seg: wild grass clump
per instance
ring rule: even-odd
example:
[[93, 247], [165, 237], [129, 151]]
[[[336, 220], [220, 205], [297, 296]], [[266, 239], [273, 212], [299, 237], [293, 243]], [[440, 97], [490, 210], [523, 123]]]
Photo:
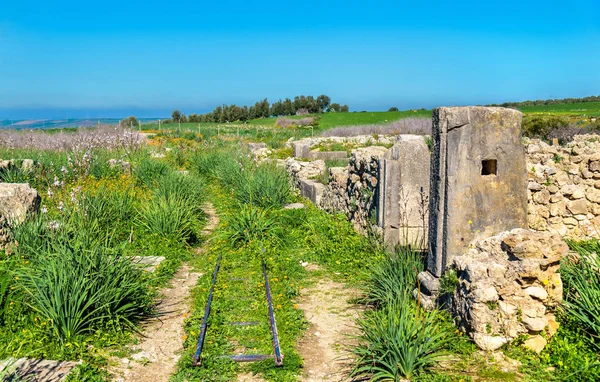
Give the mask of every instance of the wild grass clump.
[[202, 204], [205, 200], [204, 193], [205, 189], [203, 183], [197, 178], [175, 173], [171, 173], [155, 180], [154, 196], [152, 201], [141, 208], [137, 220], [137, 225], [147, 234], [173, 238], [185, 242], [195, 242], [199, 239], [199, 235], [204, 219], [204, 213], [202, 209]]
[[225, 224], [224, 238], [233, 246], [240, 245], [245, 245], [252, 242], [257, 242], [262, 243], [269, 242], [275, 245], [280, 244], [283, 232], [278, 220], [272, 211], [255, 206], [251, 204], [240, 204], [232, 213], [226, 217]]
[[383, 306], [405, 297], [409, 295], [417, 287], [417, 277], [418, 273], [424, 270], [424, 257], [422, 253], [405, 247], [398, 247], [393, 252], [386, 254], [384, 260], [378, 263], [371, 268], [369, 274], [370, 274], [366, 289], [367, 293], [367, 302], [372, 305], [376, 306]]
[[253, 170], [245, 170], [243, 176], [239, 178], [235, 187], [237, 198], [241, 203], [250, 203], [262, 208], [279, 208], [290, 201], [292, 194], [287, 174], [284, 170], [268, 164], [262, 164]]
[[134, 169], [134, 175], [139, 182], [149, 188], [152, 188], [157, 179], [167, 174], [172, 171], [167, 162], [151, 159], [142, 159]]
[[583, 329], [590, 337], [595, 345], [600, 348], [600, 259], [598, 255], [600, 248], [600, 243], [596, 242], [590, 242], [586, 243], [569, 243], [572, 249], [576, 249], [580, 256], [576, 259], [572, 258], [568, 258], [564, 259], [561, 265], [561, 276], [564, 283], [564, 297], [563, 306], [568, 317], [578, 323], [579, 327]]
[[415, 134], [416, 135], [431, 135], [432, 127], [432, 122], [430, 118], [411, 118], [404, 118], [397, 121], [386, 124], [362, 125], [342, 127], [339, 127], [327, 130], [321, 134], [322, 136], [329, 137], [347, 137], [363, 135], [375, 135], [373, 134], [384, 135]]
[[153, 303], [142, 272], [134, 266], [129, 258], [122, 256], [118, 251], [109, 251], [101, 247], [84, 250], [74, 247], [67, 243], [58, 243], [52, 251], [39, 253], [36, 257], [31, 259], [32, 266], [17, 271], [18, 284], [29, 298], [31, 308], [47, 322], [60, 340], [68, 342], [77, 336], [107, 326], [117, 330], [135, 327], [137, 321], [151, 312]]
[[199, 150], [191, 157], [191, 164], [192, 168], [196, 173], [204, 176], [212, 180], [220, 181], [222, 184], [231, 186], [237, 181], [242, 174], [242, 170], [245, 166], [246, 161], [243, 157], [232, 152], [221, 149], [211, 149], [209, 150]]
[[404, 378], [411, 378], [432, 366], [445, 355], [444, 350], [454, 338], [439, 321], [436, 312], [425, 312], [415, 304], [411, 302], [412, 297], [410, 292], [404, 291], [396, 298], [389, 301], [380, 309], [368, 312], [361, 317], [357, 322], [361, 332], [358, 338], [359, 344], [353, 351], [357, 358], [351, 374], [354, 377], [369, 377], [374, 381], [400, 381]]

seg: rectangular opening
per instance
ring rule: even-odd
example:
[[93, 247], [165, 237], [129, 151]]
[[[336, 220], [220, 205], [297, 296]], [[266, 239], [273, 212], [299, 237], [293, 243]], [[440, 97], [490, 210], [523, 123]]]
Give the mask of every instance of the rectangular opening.
[[488, 159], [486, 160], [482, 160], [482, 166], [481, 175], [497, 175], [497, 160], [495, 159]]

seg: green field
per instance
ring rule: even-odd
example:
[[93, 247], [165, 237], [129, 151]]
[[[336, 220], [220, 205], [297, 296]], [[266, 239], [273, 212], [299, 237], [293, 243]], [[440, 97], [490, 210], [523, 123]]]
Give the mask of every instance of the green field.
[[[319, 130], [325, 130], [333, 127], [359, 125], [378, 124], [382, 124], [409, 117], [416, 117], [431, 118], [431, 110], [420, 109], [418, 110], [410, 110], [394, 112], [360, 112], [338, 113], [327, 113], [319, 115]], [[182, 123], [181, 127], [189, 130], [197, 129], [199, 125], [201, 129], [220, 126], [237, 125], [237, 123], [222, 124], [214, 123]], [[277, 118], [272, 117], [270, 118], [263, 118], [250, 120], [245, 124], [254, 126], [258, 125], [268, 127], [274, 126]], [[158, 124], [144, 124], [143, 129], [153, 130], [158, 128]], [[286, 118], [299, 119], [311, 116], [294, 116]], [[172, 129], [176, 124], [166, 124], [165, 127]]]
[[575, 103], [555, 104], [547, 105], [523, 106], [519, 108], [524, 114], [547, 115], [557, 115], [582, 118], [589, 117], [600, 117], [600, 102], [586, 102], [584, 103]]

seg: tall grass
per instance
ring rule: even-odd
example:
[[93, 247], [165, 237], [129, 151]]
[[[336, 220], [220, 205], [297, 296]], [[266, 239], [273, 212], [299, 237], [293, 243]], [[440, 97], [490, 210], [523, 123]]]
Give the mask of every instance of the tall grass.
[[156, 180], [172, 171], [168, 164], [162, 161], [147, 158], [140, 161], [134, 170], [134, 175], [139, 182], [149, 188], [153, 187]]
[[280, 243], [283, 235], [282, 228], [277, 219], [272, 212], [250, 204], [240, 204], [233, 212], [225, 218], [225, 225], [224, 238], [232, 245], [244, 245], [254, 241], [262, 243], [269, 242], [276, 244]]
[[445, 331], [446, 327], [439, 322], [435, 312], [427, 312], [418, 309], [416, 305], [410, 301], [411, 295], [407, 292], [403, 292], [398, 298], [390, 301], [381, 308], [364, 314], [357, 322], [361, 332], [358, 338], [359, 344], [353, 351], [357, 358], [351, 374], [354, 377], [369, 377], [374, 381], [400, 381], [406, 378], [410, 378], [432, 366], [444, 355], [444, 350], [454, 338]]
[[405, 247], [398, 247], [391, 253], [386, 254], [383, 260], [369, 269], [369, 277], [365, 289], [367, 308], [357, 322], [361, 333], [358, 337], [358, 345], [352, 351], [357, 359], [351, 374], [354, 378], [368, 377], [375, 381], [400, 381], [406, 378], [411, 378], [431, 367], [445, 354], [451, 343], [457, 339], [453, 334], [447, 319], [438, 311], [426, 312], [416, 303], [412, 295], [416, 285], [418, 273], [424, 269], [424, 258], [421, 252]]
[[596, 241], [584, 243], [569, 243], [570, 247], [576, 250], [581, 257], [578, 259], [567, 258], [562, 261], [560, 270], [564, 285], [564, 298], [563, 305], [565, 312], [571, 320], [575, 320], [580, 328], [586, 331], [598, 348], [600, 348], [600, 259], [597, 254], [600, 253], [600, 243]]
[[367, 293], [367, 302], [375, 306], [383, 306], [405, 297], [417, 286], [417, 274], [424, 270], [424, 258], [422, 253], [406, 247], [398, 247], [392, 252], [387, 254], [383, 261], [373, 266], [370, 270], [370, 276], [366, 287]]
[[197, 178], [175, 173], [171, 173], [155, 180], [154, 196], [152, 201], [142, 207], [136, 220], [137, 225], [146, 233], [169, 237], [180, 241], [193, 242], [198, 240], [204, 215], [201, 205], [204, 200], [204, 184]]
[[244, 171], [244, 176], [237, 179], [235, 188], [238, 200], [243, 203], [250, 203], [263, 208], [277, 208], [290, 201], [292, 194], [287, 174], [284, 170], [268, 164], [262, 164], [252, 171], [248, 170]]
[[117, 252], [99, 248], [84, 249], [76, 248], [68, 243], [57, 243], [51, 252], [39, 253], [32, 261], [32, 266], [17, 271], [18, 284], [30, 298], [30, 306], [49, 324], [58, 338], [67, 342], [79, 335], [108, 325], [114, 329], [121, 330], [134, 327], [139, 319], [150, 313], [153, 307], [152, 298], [143, 275], [131, 262], [129, 258], [122, 256]]

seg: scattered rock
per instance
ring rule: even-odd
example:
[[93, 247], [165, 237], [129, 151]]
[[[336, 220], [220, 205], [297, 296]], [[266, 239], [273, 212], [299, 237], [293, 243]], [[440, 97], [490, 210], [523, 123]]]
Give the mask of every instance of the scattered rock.
[[523, 344], [524, 347], [535, 352], [539, 354], [544, 348], [546, 346], [547, 342], [541, 335], [535, 335], [526, 340]]

